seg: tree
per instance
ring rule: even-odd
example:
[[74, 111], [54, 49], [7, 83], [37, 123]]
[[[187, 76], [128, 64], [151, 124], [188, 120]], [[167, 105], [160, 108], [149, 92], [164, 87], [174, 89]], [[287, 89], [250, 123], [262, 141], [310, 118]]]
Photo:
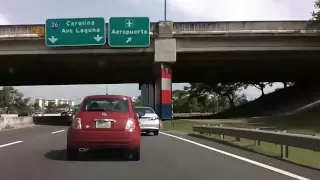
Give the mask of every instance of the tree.
[[35, 110], [41, 109], [40, 108], [40, 107], [39, 103], [34, 103], [33, 106]]
[[12, 106], [13, 107], [18, 110], [22, 110], [28, 108], [29, 108], [29, 106], [30, 98], [23, 98], [22, 92], [21, 95], [20, 95], [14, 99], [14, 102]]
[[264, 90], [268, 85], [272, 87], [273, 83], [271, 82], [255, 82], [257, 83], [253, 83], [249, 84], [255, 87], [261, 91], [261, 96], [264, 96], [265, 94]]
[[1, 91], [0, 92], [0, 106], [7, 109], [7, 113], [10, 111], [20, 111], [18, 110], [29, 108], [29, 104], [30, 98], [25, 98], [23, 97], [23, 93], [20, 92], [16, 89], [10, 86], [3, 86]]
[[137, 99], [133, 101], [133, 105], [136, 106], [140, 106], [141, 104], [141, 95], [140, 95], [136, 97], [138, 98]]
[[246, 84], [239, 82], [235, 82], [237, 83], [216, 83], [211, 85], [210, 87], [211, 87], [213, 92], [221, 96], [228, 98], [230, 107], [235, 108], [235, 99], [238, 91], [243, 88], [246, 88], [247, 86]]
[[238, 106], [244, 104], [248, 102], [247, 96], [244, 94], [240, 94], [242, 95], [237, 95], [235, 99], [235, 105]]
[[314, 8], [315, 6], [316, 11], [313, 11], [312, 16], [314, 21], [319, 22], [320, 20], [320, 10], [319, 12], [320, 4], [320, 0], [316, 0], [315, 3]]
[[56, 109], [57, 108], [54, 102], [50, 101], [49, 103], [48, 101], [48, 105], [46, 107], [49, 113], [50, 112], [54, 112]]
[[183, 90], [174, 90], [172, 93], [172, 99], [173, 109], [175, 113], [186, 113], [190, 112], [190, 108], [191, 110], [188, 100], [188, 95], [187, 91]]
[[248, 86], [246, 84], [239, 82], [233, 83], [227, 82], [229, 83], [214, 82], [212, 83], [207, 83], [209, 84], [201, 83], [192, 83], [190, 87], [190, 95], [191, 97], [195, 97], [198, 99], [203, 101], [211, 96], [211, 97], [215, 94], [216, 94], [222, 97], [226, 97], [227, 98], [229, 102], [229, 106], [233, 108], [235, 107], [235, 100], [237, 93], [240, 89], [244, 89]]
[[[203, 111], [207, 112], [208, 110], [208, 106], [211, 106], [212, 108], [214, 101], [213, 96], [214, 93], [210, 87], [210, 86], [204, 83], [191, 83], [189, 89], [188, 87], [189, 100], [191, 99], [195, 99], [197, 102], [199, 108], [199, 105], [201, 109], [205, 108], [205, 110]], [[214, 110], [215, 109], [212, 109], [212, 113]]]

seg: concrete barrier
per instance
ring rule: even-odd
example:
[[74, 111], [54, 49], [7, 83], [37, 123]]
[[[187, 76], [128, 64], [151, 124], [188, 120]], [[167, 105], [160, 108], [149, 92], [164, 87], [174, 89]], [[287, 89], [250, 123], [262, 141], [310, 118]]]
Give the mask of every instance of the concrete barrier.
[[2, 119], [3, 118], [8, 117], [18, 117], [18, 114], [1, 114]]
[[68, 116], [62, 116], [55, 114], [46, 114], [45, 116], [39, 117], [33, 117], [29, 116], [25, 117], [16, 117], [11, 115], [7, 116], [6, 115], [1, 117], [0, 120], [0, 130], [8, 129], [19, 128], [28, 126], [33, 125], [59, 125], [66, 126], [70, 125], [71, 121], [72, 121], [72, 117]]
[[0, 118], [0, 130], [7, 129], [18, 128], [27, 126], [32, 125], [33, 125], [33, 118], [31, 117], [2, 117], [4, 118]]
[[33, 117], [33, 123], [37, 125], [66, 125], [66, 126], [70, 124], [72, 120], [72, 117], [70, 116], [43, 116], [39, 117]]
[[[44, 114], [42, 115], [44, 116], [61, 116], [61, 113], [46, 113]], [[18, 114], [1, 114], [1, 117], [18, 117]]]

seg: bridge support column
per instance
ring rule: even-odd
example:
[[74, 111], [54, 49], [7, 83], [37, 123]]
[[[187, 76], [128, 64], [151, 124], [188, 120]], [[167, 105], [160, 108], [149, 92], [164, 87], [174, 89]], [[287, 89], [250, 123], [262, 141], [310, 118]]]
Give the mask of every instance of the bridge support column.
[[161, 63], [160, 74], [160, 75], [156, 80], [155, 89], [156, 97], [155, 95], [156, 107], [156, 111], [159, 116], [162, 120], [171, 120], [173, 115], [172, 112], [172, 73], [170, 64], [165, 63]]
[[154, 101], [155, 99], [154, 94], [155, 96], [154, 84], [143, 84], [139, 87], [141, 88], [141, 105], [144, 106], [152, 107], [154, 110], [155, 106], [155, 101]]
[[162, 120], [171, 120], [173, 115], [172, 112], [172, 64], [176, 62], [176, 40], [173, 36], [173, 25], [172, 21], [160, 21], [158, 24], [158, 36], [155, 40], [154, 67], [154, 71], [156, 76], [155, 83], [155, 103], [156, 107], [155, 109], [157, 113]]
[[148, 106], [148, 100], [149, 98], [148, 99], [149, 94], [148, 96], [149, 92], [149, 88], [148, 84], [142, 84], [141, 87], [141, 105], [144, 106]]
[[148, 84], [148, 106], [153, 108], [154, 110], [155, 108], [155, 91], [154, 84]]

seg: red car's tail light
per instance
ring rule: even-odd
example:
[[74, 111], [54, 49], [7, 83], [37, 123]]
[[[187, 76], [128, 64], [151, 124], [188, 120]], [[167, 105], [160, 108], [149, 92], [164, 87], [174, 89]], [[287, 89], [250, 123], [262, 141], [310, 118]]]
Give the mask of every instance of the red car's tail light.
[[75, 118], [72, 123], [72, 127], [75, 129], [81, 129], [82, 128], [81, 123], [81, 119], [79, 118]]
[[125, 129], [130, 132], [134, 132], [133, 131], [135, 127], [135, 123], [133, 119], [128, 119], [126, 125]]

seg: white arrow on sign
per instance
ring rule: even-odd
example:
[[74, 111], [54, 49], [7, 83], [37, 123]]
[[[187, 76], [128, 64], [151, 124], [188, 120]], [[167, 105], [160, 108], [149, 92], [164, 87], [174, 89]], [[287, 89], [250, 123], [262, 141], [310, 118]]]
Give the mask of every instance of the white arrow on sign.
[[51, 38], [48, 38], [49, 41], [54, 44], [58, 39], [59, 38], [55, 38], [53, 35]]
[[128, 37], [126, 41], [126, 43], [128, 43], [132, 41], [132, 37]]
[[98, 35], [96, 37], [92, 37], [98, 42], [104, 37]]

